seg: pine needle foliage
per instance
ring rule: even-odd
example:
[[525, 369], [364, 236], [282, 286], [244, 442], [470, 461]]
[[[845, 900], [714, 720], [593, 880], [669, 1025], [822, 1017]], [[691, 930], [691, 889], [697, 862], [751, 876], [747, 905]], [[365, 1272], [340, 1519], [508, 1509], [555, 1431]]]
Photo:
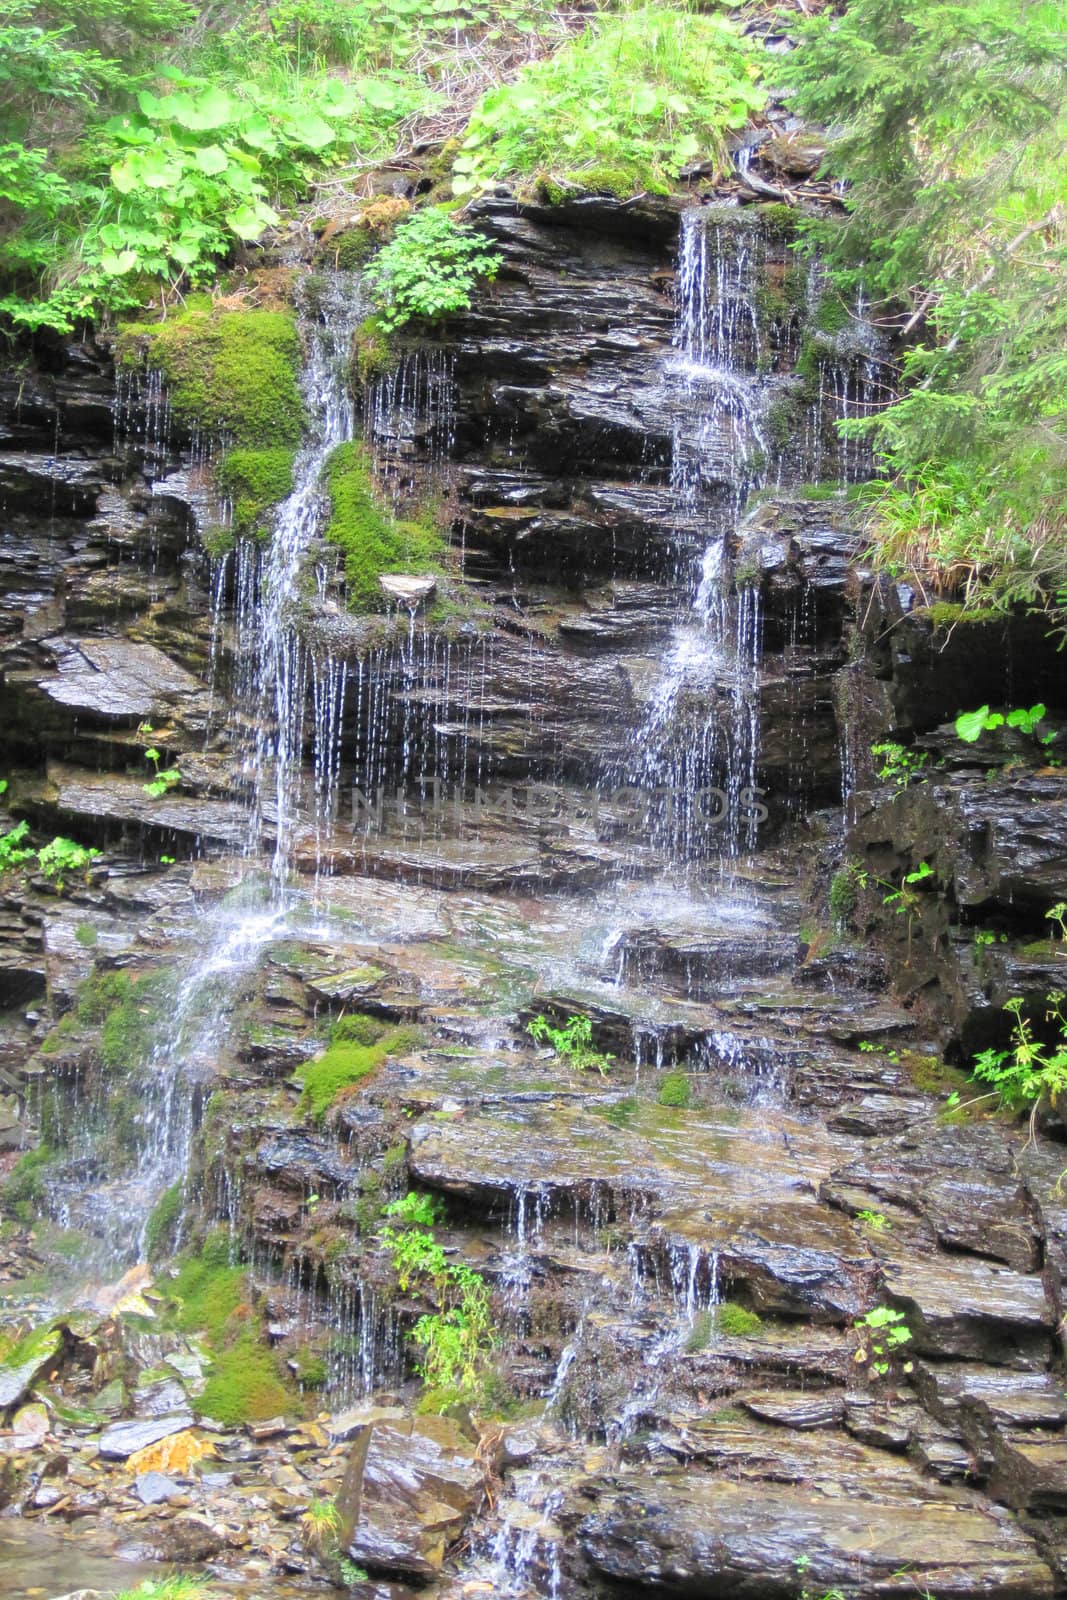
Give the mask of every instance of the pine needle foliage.
[[1067, 219], [1062, 198], [1067, 189], [1065, 7], [1047, 0], [854, 0], [842, 15], [830, 10], [799, 24], [802, 44], [786, 65], [799, 110], [834, 129], [827, 167], [847, 183], [847, 221], [840, 227], [812, 224], [807, 231], [828, 256], [841, 287], [873, 296], [876, 315], [904, 335], [900, 399], [850, 428], [871, 435], [885, 473], [870, 495], [870, 523], [876, 554], [887, 569], [980, 602], [1044, 606], [1062, 627], [1067, 616], [1067, 437]]

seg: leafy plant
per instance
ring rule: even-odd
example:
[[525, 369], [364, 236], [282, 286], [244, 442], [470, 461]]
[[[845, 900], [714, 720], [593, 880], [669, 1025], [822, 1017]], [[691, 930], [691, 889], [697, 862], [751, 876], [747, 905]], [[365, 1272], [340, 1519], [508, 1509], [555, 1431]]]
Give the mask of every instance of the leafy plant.
[[1067, 174], [1063, 119], [1067, 70], [1059, 9], [1045, 0], [983, 0], [962, 7], [953, 0], [854, 0], [790, 22], [801, 47], [784, 60], [799, 112], [833, 130], [825, 169], [847, 183], [845, 225], [814, 222], [805, 233], [827, 253], [839, 286], [847, 291], [862, 283], [879, 320], [906, 332], [899, 397], [847, 429], [873, 438], [884, 474], [867, 503], [875, 557], [889, 572], [915, 574], [922, 589], [959, 594], [974, 609], [1018, 603], [1046, 607], [1059, 624], [1067, 606], [1067, 544], [1063, 537], [1067, 464], [1061, 434], [1067, 394], [1067, 220], [1061, 202]]
[[[877, 1378], [888, 1374], [894, 1355], [911, 1341], [912, 1336], [903, 1313], [881, 1304], [857, 1320], [855, 1325], [862, 1333], [862, 1342], [854, 1357], [857, 1363], [869, 1363], [868, 1368]], [[906, 1362], [901, 1369], [906, 1373], [912, 1371], [912, 1363]]]
[[1035, 1037], [1033, 1025], [1023, 1013], [1024, 999], [1014, 996], [1003, 1007], [1013, 1018], [1010, 1048], [1004, 1050], [987, 1049], [976, 1056], [972, 1069], [974, 1077], [992, 1085], [1004, 1105], [1010, 1109], [1031, 1108], [1033, 1118], [1042, 1102], [1056, 1103], [1067, 1087], [1067, 1016], [1064, 1012], [1065, 993], [1056, 989], [1048, 994], [1045, 1020], [1059, 1037], [1050, 1046]]
[[37, 852], [38, 865], [43, 875], [62, 893], [66, 879], [74, 872], [85, 872], [100, 855], [99, 850], [81, 846], [77, 842], [63, 836], [57, 836]]
[[410, 1225], [431, 1228], [441, 1220], [443, 1208], [439, 1199], [433, 1195], [409, 1191], [406, 1195], [386, 1205], [383, 1214]]
[[1004, 713], [992, 712], [988, 704], [972, 712], [960, 713], [955, 720], [955, 730], [958, 737], [965, 742], [974, 743], [980, 738], [983, 732], [994, 730], [1002, 726], [1017, 728], [1044, 745], [1052, 743], [1056, 737], [1053, 732], [1038, 736], [1037, 727], [1047, 714], [1045, 704], [1039, 703], [1027, 709], [1015, 708]]
[[440, 207], [426, 207], [399, 225], [391, 242], [384, 246], [367, 268], [363, 276], [375, 299], [379, 323], [387, 330], [395, 330], [415, 318], [434, 319], [469, 308], [478, 278], [494, 279], [503, 258], [482, 235], [455, 222], [451, 215]]
[[874, 1231], [879, 1232], [888, 1230], [891, 1225], [888, 1217], [880, 1211], [863, 1208], [856, 1213], [857, 1220], [869, 1227]]
[[389, 1249], [402, 1292], [421, 1278], [439, 1301], [439, 1308], [420, 1316], [410, 1334], [421, 1355], [416, 1367], [428, 1388], [469, 1398], [476, 1392], [494, 1342], [491, 1324], [489, 1290], [482, 1276], [462, 1263], [450, 1264], [428, 1226], [414, 1226], [414, 1222], [424, 1222], [436, 1204], [429, 1197], [411, 1192], [387, 1208], [389, 1214], [412, 1225], [399, 1232], [388, 1226], [381, 1231], [381, 1242]]
[[603, 1076], [607, 1076], [615, 1056], [598, 1051], [593, 1045], [592, 1020], [587, 1014], [576, 1013], [561, 1027], [554, 1026], [546, 1015], [540, 1014], [527, 1025], [527, 1032], [536, 1043], [549, 1043], [557, 1055], [567, 1060], [578, 1070], [596, 1070]]
[[147, 747], [144, 752], [145, 759], [152, 764], [155, 774], [152, 780], [142, 786], [145, 793], [154, 798], [160, 798], [182, 782], [182, 774], [177, 767], [164, 768], [160, 765], [163, 759], [161, 752], [154, 747]]
[[29, 824], [24, 818], [0, 838], [0, 872], [4, 872], [24, 863], [35, 854], [33, 849], [22, 844], [29, 832]]
[[1067, 902], [1061, 901], [1045, 912], [1045, 919], [1053, 921], [1059, 926], [1061, 941], [1067, 941]]
[[453, 169], [453, 190], [458, 196], [476, 193], [504, 177], [538, 172], [572, 176], [576, 183], [595, 187], [602, 173], [607, 187], [626, 194], [645, 188], [663, 190], [685, 165], [701, 155], [727, 165], [726, 136], [766, 102], [760, 83], [762, 52], [725, 17], [647, 4], [596, 16], [585, 30], [553, 55], [526, 68], [515, 80], [489, 89], [475, 109]]
[[891, 782], [898, 792], [905, 790], [912, 781], [926, 776], [925, 768], [930, 758], [928, 752], [915, 752], [898, 743], [882, 742], [871, 747], [871, 756], [882, 757], [882, 764], [878, 771], [878, 777], [883, 781]]

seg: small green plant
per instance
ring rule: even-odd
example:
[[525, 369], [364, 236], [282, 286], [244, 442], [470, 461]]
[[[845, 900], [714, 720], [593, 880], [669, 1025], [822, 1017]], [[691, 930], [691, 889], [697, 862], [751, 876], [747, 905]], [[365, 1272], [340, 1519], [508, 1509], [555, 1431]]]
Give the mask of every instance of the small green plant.
[[925, 769], [930, 759], [928, 752], [916, 752], [898, 743], [882, 742], [871, 747], [872, 756], [881, 758], [882, 764], [878, 770], [878, 776], [882, 781], [891, 782], [898, 793], [904, 791], [911, 782], [927, 776]]
[[900, 1063], [901, 1055], [899, 1051], [886, 1045], [869, 1040], [860, 1040], [857, 1047], [864, 1054], [875, 1054], [883, 1056], [895, 1065]]
[[443, 1207], [439, 1199], [433, 1195], [411, 1191], [404, 1196], [386, 1205], [383, 1214], [408, 1225], [429, 1228], [435, 1226], [442, 1218]]
[[[892, 1361], [897, 1353], [912, 1340], [912, 1336], [903, 1313], [881, 1304], [857, 1320], [855, 1326], [861, 1330], [862, 1342], [854, 1357], [857, 1363], [868, 1365], [868, 1370], [876, 1377], [883, 1377], [889, 1372]], [[909, 1374], [913, 1364], [906, 1362], [901, 1369]]]
[[436, 319], [469, 308], [473, 291], [479, 279], [493, 280], [503, 258], [482, 235], [455, 222], [450, 213], [438, 207], [426, 207], [398, 226], [393, 240], [382, 249], [366, 269], [363, 277], [375, 299], [378, 322], [388, 333], [416, 318]]
[[1051, 745], [1055, 738], [1055, 733], [1038, 734], [1038, 727], [1046, 715], [1046, 705], [1038, 703], [1027, 709], [1019, 708], [1009, 709], [1006, 713], [992, 712], [988, 704], [970, 712], [962, 712], [955, 718], [955, 729], [957, 736], [964, 742], [975, 743], [984, 732], [992, 731], [1002, 726], [1017, 728], [1043, 746]]
[[593, 1045], [592, 1020], [586, 1013], [576, 1013], [561, 1027], [554, 1026], [546, 1015], [540, 1013], [527, 1025], [527, 1032], [536, 1043], [548, 1043], [560, 1058], [568, 1060], [577, 1070], [596, 1070], [603, 1076], [607, 1076], [615, 1057], [599, 1051]]
[[311, 1500], [301, 1518], [301, 1526], [305, 1545], [319, 1560], [326, 1561], [334, 1560], [339, 1556], [342, 1521], [339, 1509], [333, 1500], [317, 1496]]
[[367, 1570], [347, 1557], [341, 1557], [339, 1561], [339, 1571], [343, 1582], [350, 1587], [354, 1587], [359, 1584], [367, 1582], [369, 1577]]
[[389, 1250], [402, 1293], [419, 1282], [438, 1299], [438, 1308], [421, 1316], [412, 1328], [411, 1340], [421, 1353], [415, 1367], [427, 1388], [455, 1398], [472, 1398], [480, 1386], [495, 1342], [491, 1323], [489, 1289], [481, 1275], [465, 1265], [449, 1263], [442, 1247], [438, 1244], [429, 1228], [437, 1219], [436, 1202], [430, 1197], [411, 1192], [387, 1208], [390, 1215], [407, 1224], [401, 1232], [388, 1226], [381, 1230], [380, 1241]]
[[23, 841], [29, 833], [29, 823], [24, 819], [0, 838], [0, 872], [5, 872], [24, 863], [35, 854], [32, 848], [23, 846]]
[[160, 854], [159, 861], [160, 865], [168, 866], [175, 863], [175, 857], [167, 854]]
[[974, 1077], [992, 1085], [1005, 1107], [1014, 1110], [1031, 1107], [1031, 1122], [1043, 1100], [1055, 1105], [1067, 1087], [1067, 1016], [1064, 1011], [1065, 991], [1053, 990], [1047, 996], [1046, 1023], [1050, 1023], [1058, 1037], [1055, 1044], [1047, 1045], [1035, 1037], [1032, 1023], [1023, 1014], [1024, 1001], [1020, 996], [1011, 998], [1003, 1008], [1014, 1018], [1010, 1047], [1005, 1050], [987, 1049], [976, 1056], [972, 1069]]
[[992, 930], [977, 930], [974, 935], [974, 943], [976, 948], [980, 950], [992, 946], [996, 943], [1008, 943], [1008, 937], [1006, 933], [997, 933]]
[[161, 765], [163, 758], [161, 753], [157, 748], [150, 746], [144, 750], [144, 757], [152, 765], [154, 773], [152, 780], [142, 786], [145, 793], [154, 798], [160, 798], [182, 782], [182, 774], [177, 767], [165, 767]]
[[203, 1580], [187, 1575], [178, 1574], [159, 1581], [147, 1580], [135, 1589], [122, 1591], [114, 1596], [114, 1600], [209, 1600], [210, 1588]]
[[1067, 902], [1060, 901], [1045, 913], [1046, 920], [1054, 921], [1059, 927], [1061, 941], [1067, 941]]
[[90, 847], [84, 847], [63, 836], [58, 836], [37, 852], [38, 865], [43, 875], [61, 892], [68, 877], [75, 872], [86, 873], [94, 860], [98, 859], [100, 852]]
[[864, 1208], [856, 1213], [857, 1220], [874, 1231], [879, 1232], [888, 1230], [891, 1226], [889, 1218], [883, 1213], [876, 1210]]
[[857, 882], [865, 889], [872, 882], [884, 891], [882, 901], [884, 906], [907, 918], [907, 934], [909, 950], [915, 921], [919, 912], [921, 897], [916, 891], [915, 886], [935, 876], [933, 867], [923, 860], [916, 869], [904, 875], [900, 884], [896, 886], [884, 879], [870, 876], [867, 872], [862, 870], [857, 873]]

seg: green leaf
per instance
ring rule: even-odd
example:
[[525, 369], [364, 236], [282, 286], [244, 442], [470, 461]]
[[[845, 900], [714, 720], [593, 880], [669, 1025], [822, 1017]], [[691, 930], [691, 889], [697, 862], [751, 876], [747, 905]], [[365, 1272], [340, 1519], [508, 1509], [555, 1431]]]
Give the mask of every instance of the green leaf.
[[990, 709], [987, 704], [972, 712], [958, 714], [955, 723], [955, 730], [958, 737], [965, 742], [972, 743], [976, 742], [986, 728]]
[[304, 113], [292, 119], [288, 126], [288, 131], [295, 142], [313, 150], [322, 149], [334, 142], [336, 135], [334, 131], [324, 119], [313, 113]]
[[260, 113], [253, 113], [241, 122], [238, 134], [243, 141], [254, 149], [273, 154], [278, 149], [278, 142], [269, 120]]
[[253, 205], [243, 205], [228, 213], [225, 219], [228, 227], [243, 240], [251, 241], [259, 238], [268, 226], [276, 225], [280, 220], [278, 214], [265, 204], [261, 202]]
[[132, 164], [135, 158], [129, 157], [122, 162], [113, 164], [110, 170], [112, 184], [119, 193], [125, 195], [130, 194], [138, 185], [138, 176]]
[[222, 88], [212, 87], [194, 101], [182, 96], [172, 97], [176, 103], [174, 118], [182, 126], [193, 131], [207, 131], [225, 126], [233, 120], [234, 106], [230, 97]]
[[198, 168], [207, 175], [214, 176], [226, 170], [229, 164], [228, 157], [218, 144], [210, 144], [196, 151], [195, 158]]

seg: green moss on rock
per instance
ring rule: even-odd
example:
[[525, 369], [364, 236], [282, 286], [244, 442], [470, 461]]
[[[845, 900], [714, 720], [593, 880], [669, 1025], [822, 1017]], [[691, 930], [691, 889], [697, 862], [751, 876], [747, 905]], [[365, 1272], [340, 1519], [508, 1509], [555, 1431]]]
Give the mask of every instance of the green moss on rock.
[[714, 1323], [717, 1331], [731, 1337], [749, 1337], [755, 1335], [762, 1327], [761, 1318], [754, 1312], [733, 1302], [726, 1301], [714, 1308]]
[[233, 509], [232, 532], [241, 537], [264, 537], [269, 531], [266, 513], [291, 493], [294, 481], [293, 472], [295, 450], [287, 445], [260, 449], [243, 448], [228, 450], [216, 468], [216, 480], [219, 490], [230, 500]]
[[145, 1231], [146, 1254], [149, 1261], [153, 1261], [173, 1249], [182, 1210], [182, 1185], [180, 1181], [167, 1189], [156, 1203], [149, 1216]]
[[387, 1026], [360, 1013], [339, 1018], [331, 1028], [330, 1041], [324, 1053], [306, 1065], [301, 1075], [303, 1085], [299, 1108], [320, 1120], [345, 1092], [352, 1089], [373, 1073], [389, 1053], [401, 1054], [415, 1047], [420, 1039], [419, 1029], [409, 1026]]
[[191, 1402], [197, 1414], [229, 1426], [264, 1420], [295, 1410], [295, 1396], [282, 1381], [277, 1363], [270, 1351], [249, 1328], [237, 1338], [234, 1343], [214, 1356], [203, 1392]]
[[332, 452], [325, 471], [332, 510], [325, 537], [342, 553], [349, 604], [356, 610], [382, 609], [386, 602], [378, 583], [380, 575], [404, 573], [420, 575], [438, 571], [446, 548], [439, 529], [429, 521], [397, 521], [377, 502], [365, 450], [358, 444], [346, 442]]
[[688, 1108], [691, 1100], [691, 1088], [688, 1075], [681, 1071], [673, 1071], [666, 1074], [660, 1086], [656, 1099], [660, 1105], [667, 1107]]
[[397, 361], [397, 352], [388, 332], [377, 318], [372, 316], [365, 319], [358, 325], [353, 338], [352, 360], [355, 376], [363, 384], [391, 370]]
[[183, 313], [158, 323], [127, 324], [119, 333], [116, 349], [119, 362], [127, 367], [146, 366], [162, 370], [173, 414], [180, 424], [228, 438], [236, 448], [274, 449], [299, 443], [305, 415], [298, 387], [300, 345], [294, 317], [290, 311], [220, 310], [200, 296], [190, 298]]

